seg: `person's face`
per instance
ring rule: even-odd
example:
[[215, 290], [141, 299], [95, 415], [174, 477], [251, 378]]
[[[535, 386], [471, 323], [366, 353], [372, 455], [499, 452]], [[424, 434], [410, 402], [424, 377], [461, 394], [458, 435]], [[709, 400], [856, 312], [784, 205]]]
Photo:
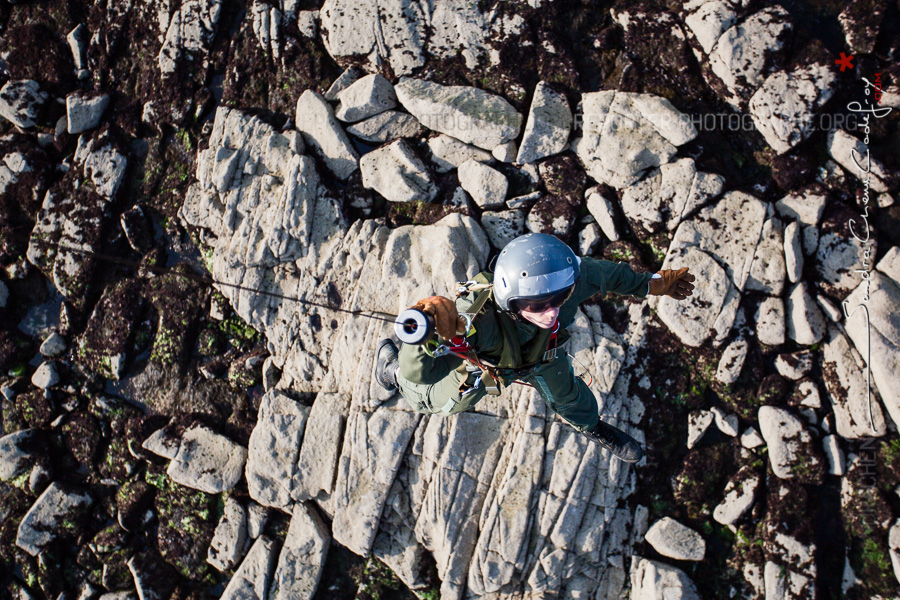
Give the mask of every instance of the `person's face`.
[[550, 329], [556, 321], [560, 311], [559, 307], [548, 306], [540, 312], [536, 312], [519, 309], [518, 314], [525, 320], [536, 325], [541, 328], [546, 329]]

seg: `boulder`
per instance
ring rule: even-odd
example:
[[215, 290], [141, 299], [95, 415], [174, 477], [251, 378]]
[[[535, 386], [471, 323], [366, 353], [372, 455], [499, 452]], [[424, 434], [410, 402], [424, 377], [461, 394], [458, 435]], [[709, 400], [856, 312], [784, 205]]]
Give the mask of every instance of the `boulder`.
[[718, 429], [723, 433], [731, 437], [735, 437], [739, 434], [738, 425], [738, 418], [736, 414], [732, 413], [726, 413], [721, 407], [712, 407], [711, 411], [715, 419], [715, 423]]
[[752, 291], [759, 291], [774, 296], [780, 295], [783, 289], [786, 273], [784, 251], [783, 229], [782, 222], [777, 218], [773, 217], [765, 221], [758, 246], [750, 267], [750, 271], [746, 283], [745, 290]]
[[446, 134], [464, 142], [490, 151], [497, 146], [518, 137], [522, 122], [522, 116], [505, 99], [480, 89], [466, 86], [445, 86], [419, 79], [403, 78], [395, 88], [398, 99], [405, 109], [415, 117], [426, 128]]
[[351, 135], [370, 143], [384, 143], [404, 138], [413, 138], [419, 136], [422, 131], [422, 127], [414, 117], [406, 113], [393, 110], [388, 110], [347, 127], [346, 132]]
[[792, 283], [796, 283], [801, 279], [804, 265], [804, 257], [802, 249], [802, 233], [799, 223], [795, 221], [790, 223], [785, 229], [784, 236], [784, 254], [786, 271], [788, 280]]
[[735, 383], [739, 378], [749, 347], [747, 340], [743, 338], [737, 338], [726, 347], [719, 361], [715, 377], [720, 382], [727, 385]]
[[597, 224], [592, 222], [587, 224], [578, 234], [578, 248], [580, 256], [590, 256], [594, 251], [597, 245], [601, 240], [602, 235]]
[[812, 352], [808, 351], [802, 351], [789, 354], [781, 354], [776, 357], [775, 363], [776, 371], [784, 377], [795, 381], [801, 379], [812, 369], [814, 357]]
[[764, 441], [757, 430], [751, 426], [746, 429], [740, 438], [741, 445], [745, 448], [750, 449], [756, 448], [764, 444]]
[[177, 456], [180, 445], [180, 438], [174, 432], [172, 426], [168, 426], [157, 430], [147, 437], [142, 444], [142, 448], [159, 456], [171, 460]]
[[51, 361], [45, 361], [37, 368], [32, 376], [31, 381], [33, 385], [43, 390], [47, 390], [52, 387], [57, 385], [60, 381], [60, 377], [55, 362]]
[[687, 247], [668, 254], [663, 268], [670, 269], [689, 267], [697, 279], [704, 282], [704, 286], [696, 286], [693, 295], [686, 299], [679, 301], [667, 296], [661, 297], [658, 303], [658, 314], [663, 323], [685, 344], [696, 347], [705, 343], [713, 333], [714, 325], [725, 304], [725, 300], [732, 285], [726, 273], [711, 255], [695, 247]]
[[391, 109], [397, 106], [397, 98], [391, 83], [380, 74], [371, 74], [358, 79], [337, 95], [340, 104], [335, 112], [336, 118], [346, 122], [357, 122]]
[[517, 237], [525, 233], [525, 213], [521, 210], [508, 210], [496, 212], [487, 212], [482, 215], [481, 222], [493, 247], [501, 250], [504, 246]]
[[547, 82], [542, 81], [537, 84], [529, 111], [521, 145], [515, 161], [520, 164], [531, 163], [561, 152], [566, 148], [573, 121], [573, 116], [566, 97], [562, 94], [553, 90]]
[[782, 479], [798, 478], [802, 483], [821, 483], [823, 466], [817, 452], [813, 452], [812, 437], [802, 422], [795, 416], [786, 410], [772, 406], [762, 406], [759, 410], [759, 424], [761, 433], [766, 442], [771, 466], [776, 476]]
[[700, 600], [700, 596], [694, 583], [682, 570], [662, 562], [649, 560], [636, 555], [632, 557], [630, 578], [632, 591], [630, 596], [632, 600], [666, 600], [670, 599], [689, 600]]
[[461, 187], [471, 195], [480, 208], [488, 210], [499, 208], [504, 205], [509, 184], [507, 178], [500, 172], [474, 159], [470, 159], [459, 165], [458, 174]]
[[531, 208], [526, 217], [526, 227], [530, 232], [551, 234], [564, 239], [568, 238], [572, 232], [577, 218], [577, 209], [563, 198], [552, 196], [547, 196], [542, 198]]
[[822, 440], [823, 448], [828, 464], [828, 474], [839, 476], [843, 476], [845, 472], [844, 455], [840, 447], [838, 436], [833, 434], [824, 436]]
[[254, 502], [250, 502], [248, 509], [247, 526], [247, 537], [252, 540], [258, 539], [263, 533], [270, 516], [271, 510], [270, 508], [260, 505]]
[[223, 514], [217, 526], [208, 551], [207, 562], [218, 570], [223, 572], [233, 569], [244, 555], [248, 547], [247, 523], [248, 519], [247, 509], [237, 500], [233, 497], [229, 497], [225, 502]]
[[16, 538], [16, 546], [33, 556], [37, 556], [60, 533], [72, 527], [72, 523], [94, 502], [88, 493], [68, 489], [57, 482], [53, 482], [37, 499], [20, 522]]
[[709, 54], [709, 64], [712, 71], [724, 84], [728, 91], [724, 99], [739, 109], [757, 88], [761, 85], [774, 59], [780, 52], [792, 32], [792, 26], [789, 13], [781, 6], [774, 6], [759, 11], [740, 23], [733, 25], [720, 36]]
[[783, 154], [807, 138], [813, 132], [815, 115], [833, 96], [836, 77], [832, 67], [816, 64], [799, 67], [791, 72], [782, 71], [770, 75], [750, 98], [749, 111], [757, 129], [763, 136], [768, 144], [779, 154]]
[[303, 503], [298, 503], [294, 507], [289, 528], [280, 554], [268, 596], [268, 600], [311, 600], [316, 590], [323, 571], [331, 539], [329, 527], [318, 515], [315, 509]]
[[688, 429], [687, 448], [692, 449], [698, 440], [702, 437], [714, 420], [714, 416], [712, 412], [708, 410], [701, 410], [697, 411], [692, 411], [688, 416]]
[[701, 561], [705, 557], [706, 543], [700, 534], [669, 517], [664, 517], [652, 525], [645, 535], [645, 540], [661, 555], [678, 560]]
[[826, 392], [833, 408], [837, 433], [843, 438], [850, 440], [866, 437], [879, 437], [884, 435], [887, 430], [881, 403], [869, 385], [866, 364], [863, 357], [852, 347], [849, 338], [834, 326], [829, 326], [823, 349], [823, 378], [825, 382]]
[[504, 163], [511, 163], [515, 161], [518, 151], [516, 143], [513, 141], [509, 141], [494, 148], [491, 152], [492, 156], [499, 162]]
[[43, 104], [45, 104], [50, 95], [41, 91], [38, 82], [30, 80], [11, 80], [6, 82], [0, 90], [0, 115], [18, 127], [25, 129], [35, 126]]
[[335, 117], [332, 108], [322, 96], [311, 90], [306, 90], [297, 101], [295, 117], [296, 128], [302, 133], [304, 142], [324, 161], [328, 168], [338, 179], [345, 180], [358, 169], [359, 156]]
[[817, 187], [810, 187], [787, 195], [775, 202], [776, 212], [786, 220], [796, 221], [805, 226], [818, 226], [821, 221], [827, 201], [824, 191]]
[[749, 466], [744, 466], [730, 479], [724, 490], [724, 498], [720, 504], [716, 506], [713, 512], [713, 517], [715, 521], [724, 525], [731, 525], [738, 521], [749, 510], [753, 503], [755, 494], [759, 486], [761, 479]]
[[315, 498], [322, 492], [331, 493], [342, 445], [342, 435], [350, 408], [350, 399], [347, 395], [322, 392], [318, 395], [309, 412], [308, 422], [300, 449], [294, 487], [291, 493], [292, 499], [296, 501]]
[[15, 478], [32, 468], [35, 462], [36, 457], [34, 453], [33, 442], [34, 437], [32, 429], [25, 429], [0, 437], [0, 480], [7, 481]]
[[364, 155], [360, 162], [363, 186], [375, 190], [391, 202], [431, 201], [436, 195], [438, 190], [424, 164], [405, 140], [398, 140]]
[[712, 0], [699, 3], [692, 3], [691, 12], [685, 18], [685, 23], [696, 38], [704, 53], [709, 54], [713, 49], [720, 36], [732, 26], [737, 20], [737, 16], [731, 3], [725, 0]]
[[826, 330], [826, 325], [824, 317], [815, 300], [810, 293], [808, 285], [804, 282], [800, 282], [793, 288], [786, 302], [786, 311], [787, 315], [786, 328], [788, 338], [795, 341], [799, 344], [808, 345], [817, 343], [824, 337]]
[[257, 421], [250, 438], [246, 470], [247, 485], [251, 497], [262, 505], [285, 509], [289, 509], [293, 503], [292, 495], [296, 482], [299, 451], [310, 409], [278, 390], [274, 390], [265, 394], [261, 401]]
[[366, 75], [365, 71], [358, 66], [352, 65], [343, 71], [339, 77], [333, 82], [323, 96], [327, 101], [337, 101], [340, 93], [362, 77]]
[[[830, 156], [848, 172], [876, 192], [882, 193], [888, 191], [887, 183], [888, 173], [880, 162], [872, 156], [868, 148], [864, 142], [851, 134], [843, 130], [830, 131], [827, 140], [827, 150]], [[888, 110], [890, 107], [882, 107], [875, 110]], [[856, 231], [861, 236], [865, 235], [863, 231]]]
[[96, 128], [99, 124], [103, 114], [109, 104], [109, 95], [84, 94], [79, 92], [75, 92], [66, 96], [66, 113], [69, 134], [78, 134]]
[[437, 172], [442, 173], [455, 169], [468, 160], [473, 159], [482, 162], [490, 162], [492, 158], [492, 153], [459, 140], [448, 135], [439, 135], [428, 139], [427, 144], [431, 153], [430, 160], [434, 165]]
[[634, 184], [649, 170], [670, 162], [676, 153], [677, 147], [696, 137], [697, 133], [689, 118], [675, 109], [668, 100], [651, 95], [611, 91], [585, 93], [582, 98], [583, 116], [583, 136], [573, 142], [573, 148], [590, 176], [597, 181], [620, 189]]
[[757, 337], [761, 343], [772, 346], [776, 346], [784, 343], [786, 332], [785, 309], [783, 300], [778, 297], [766, 297], [761, 303], [756, 315], [756, 333]]
[[591, 188], [586, 191], [586, 199], [587, 207], [590, 213], [595, 219], [606, 237], [611, 241], [617, 241], [619, 237], [615, 224], [613, 205], [611, 201], [602, 195], [598, 187]]
[[271, 582], [272, 570], [277, 557], [276, 550], [276, 542], [262, 535], [254, 543], [229, 582], [221, 596], [221, 600], [266, 600]]
[[195, 425], [185, 430], [180, 443], [178, 453], [170, 462], [167, 473], [176, 483], [211, 494], [215, 494], [231, 490], [241, 478], [247, 458], [247, 449], [202, 425]]

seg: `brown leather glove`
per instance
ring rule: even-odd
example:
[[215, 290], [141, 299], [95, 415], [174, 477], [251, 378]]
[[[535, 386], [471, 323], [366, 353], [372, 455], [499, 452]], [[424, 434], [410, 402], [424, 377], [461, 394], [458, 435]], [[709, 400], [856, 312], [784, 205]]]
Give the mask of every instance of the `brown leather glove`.
[[693, 282], [695, 279], [694, 275], [690, 274], [687, 267], [677, 270], [662, 270], [658, 272], [661, 278], [653, 279], [650, 280], [650, 294], [662, 296], [667, 295], [678, 300], [682, 300], [692, 295], [694, 287]]
[[442, 296], [434, 296], [420, 300], [410, 308], [419, 310], [434, 317], [436, 330], [439, 336], [445, 340], [449, 340], [465, 327], [465, 321], [459, 315], [454, 301]]

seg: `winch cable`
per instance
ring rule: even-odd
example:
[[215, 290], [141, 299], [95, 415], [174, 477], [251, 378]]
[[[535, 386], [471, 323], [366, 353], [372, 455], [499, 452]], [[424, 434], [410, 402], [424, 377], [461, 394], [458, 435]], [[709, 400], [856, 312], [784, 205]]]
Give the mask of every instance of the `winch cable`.
[[394, 324], [398, 316], [378, 311], [356, 311], [345, 309], [322, 303], [268, 291], [255, 289], [237, 284], [221, 281], [205, 276], [197, 274], [192, 271], [184, 272], [176, 270], [177, 265], [173, 267], [163, 267], [148, 265], [119, 257], [79, 248], [60, 243], [55, 243], [33, 239], [30, 243], [65, 251], [79, 254], [102, 261], [121, 265], [137, 269], [144, 269], [160, 275], [167, 274], [176, 275], [206, 285], [214, 285], [227, 287], [256, 294], [339, 312]]

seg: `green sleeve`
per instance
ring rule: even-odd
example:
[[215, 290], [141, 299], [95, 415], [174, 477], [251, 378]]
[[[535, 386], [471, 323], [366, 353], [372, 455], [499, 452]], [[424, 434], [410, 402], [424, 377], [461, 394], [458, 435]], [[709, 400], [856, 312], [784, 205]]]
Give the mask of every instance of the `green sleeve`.
[[579, 303], [598, 293], [605, 294], [610, 292], [625, 295], [630, 295], [642, 298], [648, 294], [649, 288], [649, 283], [652, 273], [636, 273], [628, 264], [584, 257], [581, 264], [581, 272], [579, 285], [576, 291]]

